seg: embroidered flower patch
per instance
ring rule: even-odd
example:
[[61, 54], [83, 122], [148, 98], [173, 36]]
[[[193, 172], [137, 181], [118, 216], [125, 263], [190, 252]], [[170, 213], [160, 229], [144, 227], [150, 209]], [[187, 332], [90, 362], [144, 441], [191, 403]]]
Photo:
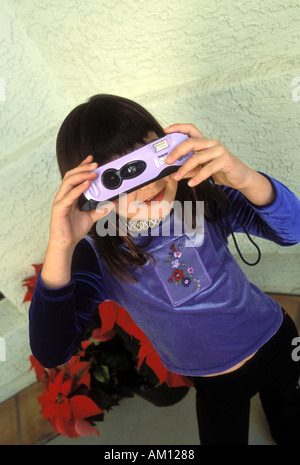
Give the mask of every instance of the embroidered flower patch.
[[191, 241], [185, 236], [181, 236], [166, 246], [156, 251], [155, 255], [156, 261], [155, 269], [174, 307], [178, 305], [210, 286], [211, 282], [210, 278], [201, 260], [197, 249], [193, 247]]
[[179, 260], [180, 257], [181, 259], [182, 253], [180, 250], [184, 249], [182, 244], [178, 244], [178, 251], [173, 241], [170, 248], [171, 252], [169, 252], [169, 257], [167, 261], [164, 261], [164, 263], [169, 263], [172, 269], [176, 268], [175, 270], [168, 279], [168, 283], [175, 285], [182, 285], [186, 288], [192, 284], [195, 284], [197, 292], [201, 286], [200, 279], [196, 279], [194, 276], [194, 268]]

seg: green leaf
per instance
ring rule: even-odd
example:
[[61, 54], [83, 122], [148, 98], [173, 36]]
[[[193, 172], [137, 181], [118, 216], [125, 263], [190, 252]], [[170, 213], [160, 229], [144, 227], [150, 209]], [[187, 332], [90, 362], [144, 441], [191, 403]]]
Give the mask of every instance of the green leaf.
[[109, 382], [110, 378], [110, 373], [108, 367], [105, 365], [100, 365], [96, 367], [93, 374], [97, 381], [107, 384]]

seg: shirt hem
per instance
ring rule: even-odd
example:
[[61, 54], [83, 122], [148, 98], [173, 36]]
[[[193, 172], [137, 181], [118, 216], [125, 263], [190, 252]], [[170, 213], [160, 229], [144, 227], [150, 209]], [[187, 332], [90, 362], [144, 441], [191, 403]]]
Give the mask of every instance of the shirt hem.
[[237, 359], [227, 364], [220, 367], [210, 369], [196, 370], [191, 369], [187, 370], [172, 366], [166, 362], [164, 360], [161, 356], [160, 358], [163, 365], [169, 370], [174, 373], [184, 376], [196, 376], [219, 375], [229, 370], [244, 360], [252, 355], [256, 352], [274, 336], [277, 332], [282, 324], [283, 320], [283, 314], [281, 314], [281, 318], [275, 327], [273, 326], [271, 330], [267, 333], [268, 334], [254, 346], [241, 356]]

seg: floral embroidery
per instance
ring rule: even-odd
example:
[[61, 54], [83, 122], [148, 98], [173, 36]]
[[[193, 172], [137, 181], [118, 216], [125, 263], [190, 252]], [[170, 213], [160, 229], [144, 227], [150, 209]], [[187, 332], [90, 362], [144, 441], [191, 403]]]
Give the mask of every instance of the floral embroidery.
[[203, 292], [211, 285], [212, 281], [205, 268], [200, 256], [200, 249], [195, 247], [187, 236], [183, 235], [174, 239], [155, 251], [155, 264], [153, 265], [159, 280], [165, 290], [174, 310], [177, 306], [179, 310], [182, 304]]
[[174, 276], [175, 281], [179, 281], [180, 280], [184, 277], [183, 272], [182, 270], [176, 270], [172, 275], [173, 278]]
[[194, 268], [178, 260], [182, 257], [182, 252], [178, 252], [184, 248], [183, 244], [178, 244], [178, 250], [173, 242], [170, 247], [169, 257], [168, 260], [162, 263], [169, 263], [172, 269], [175, 269], [171, 275], [168, 279], [168, 283], [175, 285], [182, 285], [185, 287], [189, 287], [193, 283], [196, 287], [197, 292], [201, 287], [200, 280], [195, 278], [193, 275], [194, 273]]

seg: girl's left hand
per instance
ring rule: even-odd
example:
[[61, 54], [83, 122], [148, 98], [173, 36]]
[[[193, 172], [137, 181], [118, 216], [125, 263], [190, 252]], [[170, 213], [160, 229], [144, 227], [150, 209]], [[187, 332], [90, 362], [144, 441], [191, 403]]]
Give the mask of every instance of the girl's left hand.
[[219, 184], [240, 190], [247, 186], [247, 182], [253, 170], [243, 163], [217, 140], [206, 138], [193, 124], [176, 124], [164, 129], [164, 132], [168, 134], [178, 132], [188, 135], [188, 139], [178, 145], [168, 156], [166, 161], [169, 165], [188, 152], [192, 151], [195, 153], [185, 161], [175, 174], [171, 175], [177, 181], [184, 178], [191, 178], [188, 183], [191, 187], [199, 184], [211, 176], [212, 176], [216, 184]]

